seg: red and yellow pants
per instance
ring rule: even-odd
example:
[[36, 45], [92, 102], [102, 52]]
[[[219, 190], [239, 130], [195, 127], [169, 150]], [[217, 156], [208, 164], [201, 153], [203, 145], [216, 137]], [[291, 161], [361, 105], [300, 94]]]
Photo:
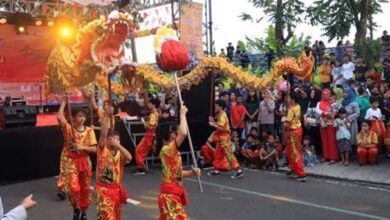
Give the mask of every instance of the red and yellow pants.
[[[218, 148], [214, 150], [210, 147], [207, 145], [203, 145], [200, 151], [204, 159], [204, 162], [208, 164], [213, 164], [215, 168], [216, 169], [222, 171], [226, 171], [230, 169], [228, 160], [227, 159], [224, 155], [224, 152], [222, 148]], [[220, 158], [223, 157], [223, 159], [218, 161], [214, 159], [216, 157]]]
[[71, 205], [75, 208], [79, 208], [83, 211], [86, 211], [88, 209], [90, 202], [90, 188], [91, 166], [91, 162], [88, 156], [76, 157], [71, 157], [67, 156], [64, 163], [65, 167], [63, 175], [64, 191], [66, 194]]
[[65, 186], [64, 177], [66, 160], [67, 160], [66, 154], [63, 149], [63, 151], [61, 152], [60, 161], [60, 170], [57, 183], [57, 188], [61, 191], [63, 192], [64, 190], [64, 184]]
[[383, 121], [379, 120], [373, 120], [375, 121], [371, 121], [371, 130], [375, 132], [377, 132], [376, 133], [378, 137], [378, 144], [379, 146], [383, 146], [384, 142], [384, 136], [386, 132], [386, 129]]
[[219, 170], [217, 169], [220, 164], [223, 164], [223, 160], [226, 158], [228, 160], [229, 166], [235, 170], [239, 170], [240, 166], [233, 152], [232, 147], [231, 141], [229, 133], [220, 135], [216, 133], [215, 135], [216, 151], [216, 152], [219, 151], [223, 153], [221, 153], [215, 154], [214, 162], [213, 165], [215, 170]]
[[367, 158], [370, 163], [371, 164], [375, 164], [377, 159], [378, 150], [376, 146], [375, 145], [371, 147], [361, 147], [359, 146], [357, 150], [358, 156], [358, 160], [360, 165], [365, 165], [367, 162]]
[[116, 184], [108, 184], [97, 182], [95, 191], [94, 195], [94, 199], [97, 207], [97, 220], [120, 220], [121, 218], [120, 208], [121, 204], [125, 204], [128, 196], [126, 191], [122, 185]]
[[158, 203], [160, 214], [159, 220], [185, 220], [189, 219], [189, 218], [185, 211], [183, 206], [188, 204], [188, 200], [187, 195], [183, 187], [172, 183], [163, 183], [161, 186], [161, 191], [158, 198]]
[[306, 176], [304, 169], [304, 165], [303, 160], [301, 143], [302, 135], [302, 128], [297, 128], [299, 129], [288, 129], [286, 132], [287, 145], [286, 152], [289, 164], [290, 170], [294, 172], [299, 176], [301, 177]]
[[147, 131], [147, 132], [140, 142], [136, 148], [135, 155], [137, 168], [141, 169], [145, 169], [145, 166], [144, 161], [146, 156], [148, 155], [152, 148], [153, 147], [155, 134], [154, 131]]

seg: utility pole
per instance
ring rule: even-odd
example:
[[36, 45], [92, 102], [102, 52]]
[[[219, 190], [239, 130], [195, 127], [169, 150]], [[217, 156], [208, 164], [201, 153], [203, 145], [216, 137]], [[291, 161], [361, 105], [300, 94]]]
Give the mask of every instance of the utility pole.
[[209, 17], [208, 21], [209, 25], [208, 24], [209, 32], [209, 36], [210, 38], [209, 43], [210, 49], [209, 56], [213, 56], [214, 52], [213, 49], [214, 43], [213, 45], [213, 40], [212, 23], [213, 25], [212, 18], [212, 0], [208, 0], [208, 13]]
[[209, 37], [208, 32], [209, 34], [208, 27], [208, 14], [207, 10], [208, 12], [207, 1], [209, 0], [205, 0], [205, 24], [204, 22], [205, 32], [206, 41], [205, 44], [206, 48], [205, 52], [206, 50], [209, 54]]

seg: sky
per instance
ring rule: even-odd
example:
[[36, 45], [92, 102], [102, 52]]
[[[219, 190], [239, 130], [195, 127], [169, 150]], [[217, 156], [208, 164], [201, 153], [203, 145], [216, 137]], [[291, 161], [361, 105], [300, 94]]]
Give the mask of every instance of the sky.
[[[232, 42], [234, 46], [239, 40], [245, 40], [246, 35], [251, 38], [260, 37], [265, 37], [267, 27], [271, 24], [268, 19], [264, 14], [261, 9], [255, 8], [246, 0], [212, 0], [213, 30], [213, 35], [217, 51], [219, 52], [221, 48], [225, 48], [228, 42]], [[313, 40], [323, 40], [328, 47], [335, 46], [336, 42], [334, 41], [328, 43], [328, 39], [322, 35], [323, 33], [321, 26], [316, 26], [314, 27], [306, 23], [302, 23], [297, 25], [295, 32], [298, 36], [302, 34], [311, 36]], [[153, 43], [153, 38], [151, 37], [150, 37], [137, 41], [138, 52], [139, 56], [139, 62], [154, 62]], [[379, 14], [374, 17], [379, 26], [374, 34], [374, 38], [379, 38], [382, 34], [383, 30], [390, 30], [390, 22], [388, 22], [390, 11], [390, 3], [382, 4], [383, 13]], [[240, 20], [239, 15], [243, 12], [250, 14], [255, 18], [265, 17], [258, 23], [246, 22]], [[349, 37], [344, 40], [354, 40], [355, 29], [351, 29]], [[303, 0], [306, 6], [310, 6], [315, 0]], [[204, 0], [193, 0], [197, 2], [204, 3]]]

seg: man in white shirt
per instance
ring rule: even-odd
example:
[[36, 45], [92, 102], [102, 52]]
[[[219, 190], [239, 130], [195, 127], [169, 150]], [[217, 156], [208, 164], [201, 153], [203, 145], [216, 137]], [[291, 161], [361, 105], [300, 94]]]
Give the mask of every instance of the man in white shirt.
[[354, 63], [350, 62], [350, 58], [349, 55], [345, 55], [344, 58], [344, 63], [341, 68], [343, 69], [341, 70], [343, 77], [342, 82], [343, 86], [347, 86], [348, 81], [353, 78], [353, 73], [355, 69]]
[[3, 214], [3, 207], [1, 197], [0, 198], [0, 220], [26, 220], [27, 218], [27, 214], [26, 210], [31, 208], [35, 206], [38, 203], [32, 199], [33, 194], [32, 196], [32, 194], [25, 198], [24, 198], [20, 205], [16, 207], [7, 213], [5, 214]]

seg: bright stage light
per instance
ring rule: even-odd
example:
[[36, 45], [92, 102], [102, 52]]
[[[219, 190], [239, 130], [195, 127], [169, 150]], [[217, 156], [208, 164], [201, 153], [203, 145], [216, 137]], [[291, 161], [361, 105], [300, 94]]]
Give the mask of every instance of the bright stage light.
[[37, 26], [41, 26], [42, 25], [42, 21], [40, 20], [36, 20], [35, 25]]
[[53, 27], [54, 25], [54, 21], [48, 21], [47, 25], [49, 26], [47, 27]]
[[72, 30], [68, 27], [63, 27], [60, 29], [60, 33], [62, 37], [67, 38], [71, 36], [72, 34]]
[[5, 18], [0, 18], [0, 24], [6, 24], [7, 23], [7, 19]]
[[21, 33], [25, 32], [25, 27], [21, 26], [19, 28], [18, 26], [18, 31]]

